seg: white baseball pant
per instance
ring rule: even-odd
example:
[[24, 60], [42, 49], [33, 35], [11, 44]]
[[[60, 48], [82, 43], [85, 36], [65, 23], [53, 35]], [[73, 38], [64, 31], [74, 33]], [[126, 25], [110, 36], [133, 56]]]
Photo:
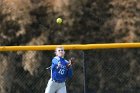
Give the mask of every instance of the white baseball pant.
[[51, 78], [48, 82], [47, 86], [45, 90], [45, 93], [68, 93], [66, 91], [66, 87], [65, 82], [61, 83], [58, 83], [54, 81], [53, 81]]

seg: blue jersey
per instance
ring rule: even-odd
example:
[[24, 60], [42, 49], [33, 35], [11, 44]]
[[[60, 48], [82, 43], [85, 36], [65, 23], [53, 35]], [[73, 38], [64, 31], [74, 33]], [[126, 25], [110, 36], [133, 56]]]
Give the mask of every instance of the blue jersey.
[[[54, 80], [56, 80], [60, 82], [65, 82], [65, 81], [67, 77], [71, 78], [73, 73], [72, 72], [72, 67], [68, 68], [67, 67], [68, 61], [61, 57], [56, 56], [56, 58], [55, 56], [52, 60], [51, 71], [51, 78]], [[57, 67], [59, 62], [60, 62], [61, 66], [59, 67]]]

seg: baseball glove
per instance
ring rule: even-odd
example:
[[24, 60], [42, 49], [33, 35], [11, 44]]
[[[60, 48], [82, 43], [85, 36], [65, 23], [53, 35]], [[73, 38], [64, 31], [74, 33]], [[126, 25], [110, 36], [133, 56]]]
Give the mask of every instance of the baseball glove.
[[67, 66], [68, 68], [74, 64], [75, 62], [75, 58], [73, 57], [72, 56], [69, 60], [69, 62]]

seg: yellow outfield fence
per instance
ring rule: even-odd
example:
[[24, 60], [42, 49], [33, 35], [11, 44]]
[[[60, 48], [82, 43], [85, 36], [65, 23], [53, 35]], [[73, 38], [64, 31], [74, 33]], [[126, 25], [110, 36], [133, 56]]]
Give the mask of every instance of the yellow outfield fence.
[[[62, 46], [67, 50], [66, 53], [65, 57], [68, 61], [70, 57], [74, 57], [75, 59], [75, 63], [73, 66], [73, 76], [71, 79], [67, 79], [66, 84], [68, 93], [140, 93], [140, 70], [139, 72], [140, 66], [140, 42], [135, 42], [137, 43], [113, 43], [91, 44], [68, 44], [62, 45], [39, 45], [5, 46], [0, 46], [0, 93], [44, 93], [49, 79], [50, 79], [51, 75], [50, 66], [52, 63], [52, 58], [55, 56], [54, 51], [48, 51], [50, 50], [54, 50], [58, 46]], [[47, 51], [42, 51], [45, 50]]]
[[[140, 47], [140, 43], [107, 43], [103, 44], [75, 44], [61, 45], [62, 46], [66, 49], [64, 50], [70, 50], [68, 49], [77, 50], [83, 50], [98, 49], [104, 49], [119, 48], [138, 48]], [[22, 51], [27, 50], [53, 50], [58, 46], [60, 45], [32, 45], [30, 46], [0, 46], [0, 51], [15, 51], [24, 50]]]

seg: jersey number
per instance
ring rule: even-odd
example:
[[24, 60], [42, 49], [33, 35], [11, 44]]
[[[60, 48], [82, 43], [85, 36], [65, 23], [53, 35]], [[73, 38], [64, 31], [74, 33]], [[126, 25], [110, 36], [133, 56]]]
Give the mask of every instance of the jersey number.
[[64, 69], [60, 69], [58, 73], [62, 75], [64, 75]]

